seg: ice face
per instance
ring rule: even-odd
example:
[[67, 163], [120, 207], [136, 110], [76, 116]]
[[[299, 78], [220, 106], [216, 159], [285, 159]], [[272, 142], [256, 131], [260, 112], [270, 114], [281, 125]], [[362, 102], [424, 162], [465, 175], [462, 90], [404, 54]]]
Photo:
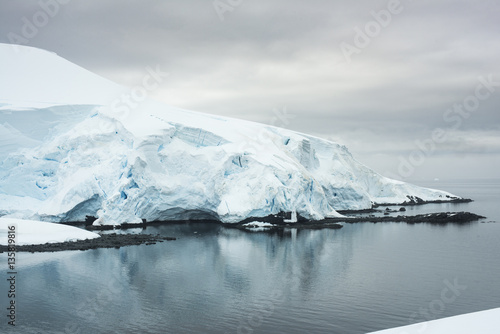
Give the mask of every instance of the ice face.
[[[456, 197], [444, 192], [422, 188], [383, 177], [355, 160], [345, 147], [333, 142], [283, 129], [256, 123], [183, 110], [148, 100], [126, 113], [121, 113], [107, 103], [121, 88], [78, 67], [51, 53], [30, 48], [22, 58], [12, 57], [10, 46], [0, 45], [0, 55], [6, 59], [0, 66], [9, 68], [9, 90], [23, 98], [21, 102], [13, 98], [0, 108], [0, 214], [53, 221], [81, 221], [89, 214], [97, 217], [95, 224], [117, 224], [159, 220], [214, 219], [229, 223], [237, 222], [250, 217], [261, 217], [282, 212], [294, 212], [310, 220], [339, 215], [335, 210], [366, 209], [377, 203], [401, 203], [414, 196], [426, 201]], [[48, 71], [58, 73], [63, 70], [70, 73], [71, 82], [80, 82], [70, 96], [66, 96], [69, 77], [49, 76]], [[43, 98], [56, 104], [50, 105], [28, 102]], [[89, 91], [79, 86], [82, 82], [93, 88]], [[34, 87], [44, 87], [44, 97]], [[23, 72], [24, 66], [30, 66], [30, 73]], [[1, 95], [2, 102], [9, 95]], [[44, 65], [32, 67], [37, 62]]]

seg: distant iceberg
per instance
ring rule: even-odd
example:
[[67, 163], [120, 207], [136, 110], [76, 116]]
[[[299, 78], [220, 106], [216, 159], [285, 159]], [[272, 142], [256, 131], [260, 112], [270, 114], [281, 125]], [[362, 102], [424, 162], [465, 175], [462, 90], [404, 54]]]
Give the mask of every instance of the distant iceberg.
[[377, 204], [399, 204], [410, 201], [448, 201], [460, 198], [447, 192], [419, 187], [384, 177], [356, 161], [345, 146], [316, 137], [272, 126], [185, 110], [146, 99], [137, 106], [127, 109], [118, 103], [127, 89], [91, 73], [49, 52], [29, 47], [0, 44], [0, 65], [2, 76], [0, 86], [0, 215], [56, 222], [83, 221], [87, 215], [97, 217], [95, 224], [115, 225], [167, 220], [208, 219], [230, 223], [287, 212], [312, 220], [341, 216], [337, 211], [367, 209]]

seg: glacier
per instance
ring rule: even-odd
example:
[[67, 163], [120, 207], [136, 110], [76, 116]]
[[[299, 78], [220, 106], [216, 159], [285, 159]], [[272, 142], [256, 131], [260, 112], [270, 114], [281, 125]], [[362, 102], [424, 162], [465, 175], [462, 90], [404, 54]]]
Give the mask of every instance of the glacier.
[[181, 109], [146, 98], [137, 103], [124, 103], [131, 94], [130, 90], [94, 74], [50, 52], [32, 47], [0, 44], [0, 216], [56, 222], [84, 221], [87, 215], [96, 217], [95, 225], [109, 225], [132, 224], [153, 221], [207, 219], [230, 223], [287, 212], [294, 212], [307, 219], [315, 220], [342, 216], [337, 211], [369, 209], [378, 204], [399, 204], [410, 201], [448, 201], [460, 198], [447, 192], [417, 186], [384, 177], [355, 160], [346, 147], [335, 142], [273, 126]]

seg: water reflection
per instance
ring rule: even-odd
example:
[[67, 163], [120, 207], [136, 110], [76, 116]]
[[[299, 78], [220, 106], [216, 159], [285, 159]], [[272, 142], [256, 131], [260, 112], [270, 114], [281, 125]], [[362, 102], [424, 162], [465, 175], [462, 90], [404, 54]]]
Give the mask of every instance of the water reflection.
[[[260, 333], [359, 333], [407, 323], [409, 316], [420, 305], [426, 305], [441, 292], [443, 279], [453, 280], [456, 276], [469, 288], [458, 301], [443, 312], [443, 316], [495, 305], [500, 298], [500, 291], [496, 278], [500, 274], [495, 254], [500, 250], [496, 238], [500, 232], [497, 224], [472, 224], [464, 226], [445, 226], [367, 223], [347, 225], [342, 230], [301, 230], [291, 229], [266, 233], [253, 233], [227, 228], [214, 224], [177, 224], [149, 227], [143, 232], [177, 237], [177, 241], [113, 249], [37, 254], [19, 254], [19, 324], [15, 333], [229, 333], [247, 332]], [[4, 292], [6, 287], [2, 281], [0, 288]]]
[[[116, 328], [117, 333], [129, 327], [144, 330], [152, 327], [164, 332], [171, 328], [184, 328], [195, 319], [198, 324], [209, 324], [214, 317], [239, 318], [250, 312], [255, 300], [267, 300], [272, 296], [289, 300], [299, 291], [302, 300], [314, 298], [315, 286], [321, 284], [321, 272], [332, 267], [330, 261], [341, 258], [334, 251], [342, 247], [337, 231], [308, 231], [286, 230], [270, 234], [248, 233], [208, 224], [176, 225], [150, 227], [143, 232], [177, 236], [178, 240], [150, 246], [127, 247], [119, 249], [101, 249], [82, 252], [67, 252], [44, 254], [20, 254], [19, 261], [23, 279], [19, 285], [20, 299], [24, 301], [23, 312], [31, 316], [20, 321], [22, 329], [28, 332], [46, 323], [52, 332], [77, 332], [81, 328], [97, 330]], [[340, 272], [346, 269], [340, 267], [335, 269]], [[349, 261], [342, 261], [346, 266]]]

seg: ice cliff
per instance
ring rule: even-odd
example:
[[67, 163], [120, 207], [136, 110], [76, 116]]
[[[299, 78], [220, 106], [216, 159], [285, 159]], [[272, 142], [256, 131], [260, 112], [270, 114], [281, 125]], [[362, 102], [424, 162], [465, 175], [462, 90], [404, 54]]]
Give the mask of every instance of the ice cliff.
[[214, 219], [228, 223], [237, 222], [247, 218], [294, 211], [306, 218], [317, 219], [338, 215], [337, 210], [354, 210], [370, 208], [377, 203], [401, 203], [417, 197], [425, 201], [450, 200], [458, 197], [445, 192], [423, 188], [383, 177], [355, 160], [345, 146], [315, 137], [271, 126], [184, 110], [146, 99], [133, 107], [123, 102], [130, 91], [83, 69], [50, 52], [28, 47], [0, 44], [0, 215], [57, 222], [84, 220], [86, 215], [98, 217], [96, 224], [117, 224], [159, 220]]

